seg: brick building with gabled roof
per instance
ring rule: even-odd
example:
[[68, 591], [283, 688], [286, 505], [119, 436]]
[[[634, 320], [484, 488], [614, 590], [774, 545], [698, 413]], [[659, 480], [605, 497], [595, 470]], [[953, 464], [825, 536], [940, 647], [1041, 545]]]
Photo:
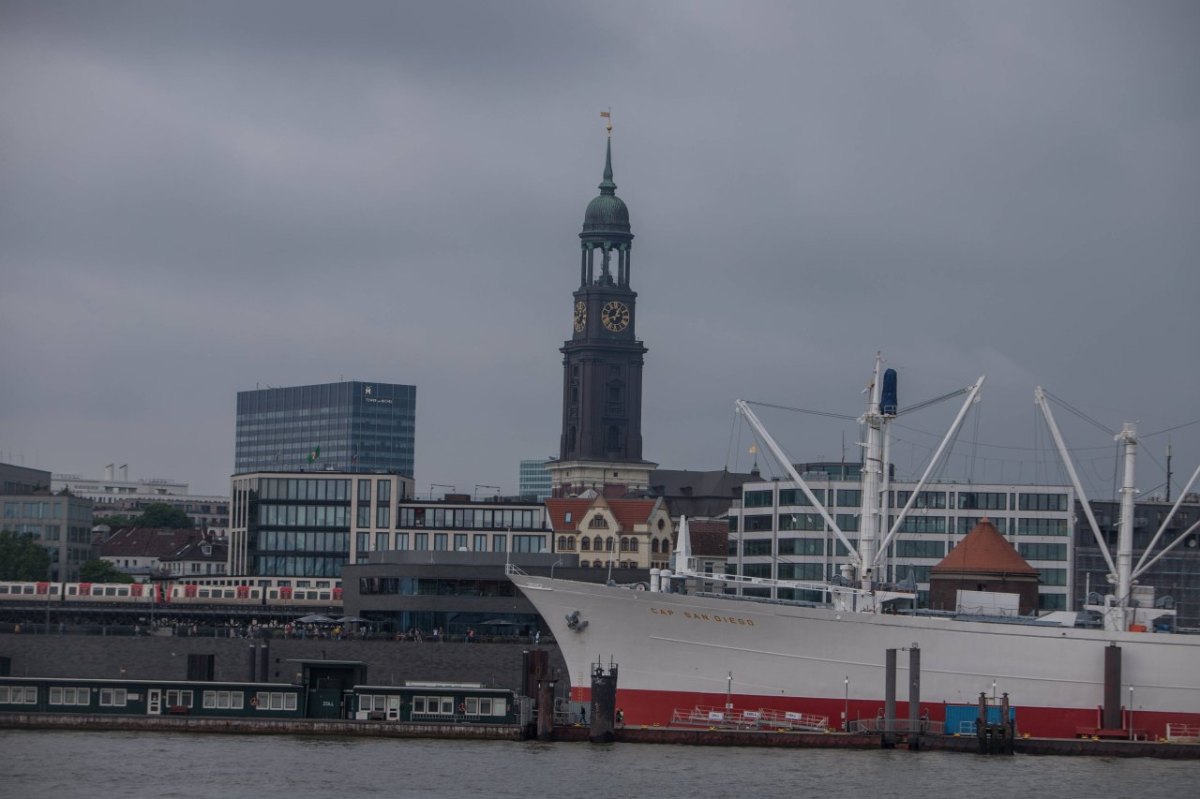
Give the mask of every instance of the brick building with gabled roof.
[[201, 576], [222, 575], [226, 573], [226, 565], [228, 553], [228, 544], [226, 540], [206, 536], [198, 540], [191, 540], [171, 554], [162, 557], [160, 561], [164, 571], [177, 576]]
[[1019, 595], [1019, 611], [1023, 616], [1038, 609], [1039, 572], [1027, 562], [1001, 534], [988, 518], [984, 517], [938, 564], [930, 568], [930, 604], [933, 609], [955, 609], [959, 590], [1015, 594]]
[[189, 543], [199, 539], [200, 533], [196, 529], [154, 528], [120, 528], [101, 541], [97, 547], [99, 558], [107, 561], [120, 570], [139, 580], [149, 579], [151, 574], [161, 569], [162, 560], [178, 551]]
[[617, 568], [644, 569], [667, 566], [672, 546], [673, 528], [666, 504], [662, 499], [618, 499], [596, 496], [589, 498], [550, 498], [545, 503], [553, 532], [554, 551], [558, 553], [577, 554], [583, 567]]

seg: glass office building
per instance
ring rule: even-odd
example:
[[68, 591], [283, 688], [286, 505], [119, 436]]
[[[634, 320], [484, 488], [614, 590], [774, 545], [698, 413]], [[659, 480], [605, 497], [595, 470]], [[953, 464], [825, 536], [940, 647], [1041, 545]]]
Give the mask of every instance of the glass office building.
[[413, 476], [416, 386], [348, 381], [329, 384], [244, 391], [237, 394], [235, 473], [297, 471], [333, 471], [349, 473], [377, 473]]
[[281, 577], [338, 577], [344, 565], [371, 550], [372, 542], [379, 546], [386, 542], [396, 520], [395, 504], [412, 497], [412, 478], [399, 475], [375, 476], [324, 471], [317, 473], [264, 472], [235, 475], [232, 480], [231, 523], [228, 570], [230, 574]]
[[538, 460], [521, 460], [519, 464], [519, 495], [523, 498], [532, 498], [542, 503], [552, 495], [552, 479], [547, 467], [549, 459], [540, 459]]

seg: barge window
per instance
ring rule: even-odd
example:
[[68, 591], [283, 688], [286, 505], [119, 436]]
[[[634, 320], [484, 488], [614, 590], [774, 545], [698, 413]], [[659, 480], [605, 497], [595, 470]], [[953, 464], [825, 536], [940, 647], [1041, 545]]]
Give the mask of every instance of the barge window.
[[502, 700], [494, 700], [491, 698], [468, 698], [466, 706], [468, 715], [474, 715], [487, 716], [496, 715], [493, 706], [493, 701], [500, 701], [502, 706]]
[[258, 691], [255, 696], [257, 709], [262, 710], [295, 710], [297, 707], [297, 695], [293, 693], [274, 692]]
[[185, 707], [189, 709], [193, 707], [193, 692], [190, 690], [168, 690], [166, 693], [166, 705], [169, 707]]
[[50, 688], [49, 704], [54, 705], [90, 705], [90, 690], [85, 687], [67, 687], [55, 686]]
[[359, 698], [359, 710], [368, 712], [373, 711], [383, 711], [386, 709], [387, 695], [361, 695]]
[[244, 697], [242, 691], [203, 691], [203, 708], [229, 709], [243, 709]]
[[110, 707], [124, 707], [127, 703], [127, 689], [102, 688], [100, 694], [100, 705]]
[[0, 686], [0, 704], [36, 704], [38, 689], [34, 686]]
[[446, 697], [434, 696], [422, 697], [418, 696], [413, 698], [413, 713], [421, 713], [443, 715], [453, 715], [454, 709], [453, 697]]

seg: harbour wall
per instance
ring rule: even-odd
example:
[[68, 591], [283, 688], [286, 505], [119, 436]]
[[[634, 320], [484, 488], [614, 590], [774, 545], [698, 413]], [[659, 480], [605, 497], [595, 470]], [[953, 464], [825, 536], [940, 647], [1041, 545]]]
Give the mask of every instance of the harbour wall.
[[294, 719], [233, 719], [95, 715], [75, 714], [6, 714], [0, 714], [0, 729], [46, 729], [152, 731], [253, 735], [303, 735], [440, 739], [521, 740], [525, 738], [525, 731], [520, 725], [390, 723], [332, 720]]
[[310, 639], [274, 639], [264, 642], [249, 639], [200, 637], [39, 635], [0, 633], [0, 658], [9, 658], [11, 676], [127, 679], [187, 680], [188, 655], [212, 655], [215, 681], [241, 682], [250, 680], [251, 651], [261, 663], [261, 643], [269, 644], [269, 674], [256, 674], [258, 681], [289, 683], [299, 682], [299, 665], [291, 661], [321, 659], [366, 662], [368, 684], [398, 684], [406, 680], [468, 682], [523, 691], [523, 651], [538, 649], [548, 650], [550, 663], [564, 679], [567, 675], [565, 663], [557, 647], [525, 645], [518, 643], [463, 643]]

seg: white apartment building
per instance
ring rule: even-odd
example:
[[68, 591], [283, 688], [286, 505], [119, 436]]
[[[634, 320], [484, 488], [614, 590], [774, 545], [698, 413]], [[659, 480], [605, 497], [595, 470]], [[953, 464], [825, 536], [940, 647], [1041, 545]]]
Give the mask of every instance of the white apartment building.
[[208, 531], [220, 537], [227, 535], [229, 527], [229, 496], [189, 494], [189, 484], [160, 478], [129, 480], [128, 465], [109, 464], [105, 467], [103, 477], [84, 477], [73, 474], [52, 474], [51, 490], [56, 493], [66, 488], [73, 495], [90, 500], [95, 504], [95, 516], [118, 515], [137, 516], [147, 505], [157, 503], [166, 504], [184, 511], [199, 529]]
[[[1070, 486], [955, 483], [927, 483], [888, 549], [883, 580], [896, 583], [912, 577], [918, 585], [919, 605], [927, 605], [930, 571], [984, 516], [990, 519], [998, 530], [1040, 574], [1039, 603], [1040, 610], [1073, 609], [1073, 564], [1074, 494]], [[771, 579], [824, 581], [840, 574], [841, 566], [848, 561], [846, 550], [794, 481], [746, 482], [742, 500], [731, 507], [728, 572]], [[862, 485], [855, 479], [843, 479], [822, 472], [801, 474], [845, 535], [856, 545]], [[889, 530], [917, 484], [899, 482], [890, 484], [886, 499]], [[770, 589], [773, 599], [814, 599], [786, 589]]]

